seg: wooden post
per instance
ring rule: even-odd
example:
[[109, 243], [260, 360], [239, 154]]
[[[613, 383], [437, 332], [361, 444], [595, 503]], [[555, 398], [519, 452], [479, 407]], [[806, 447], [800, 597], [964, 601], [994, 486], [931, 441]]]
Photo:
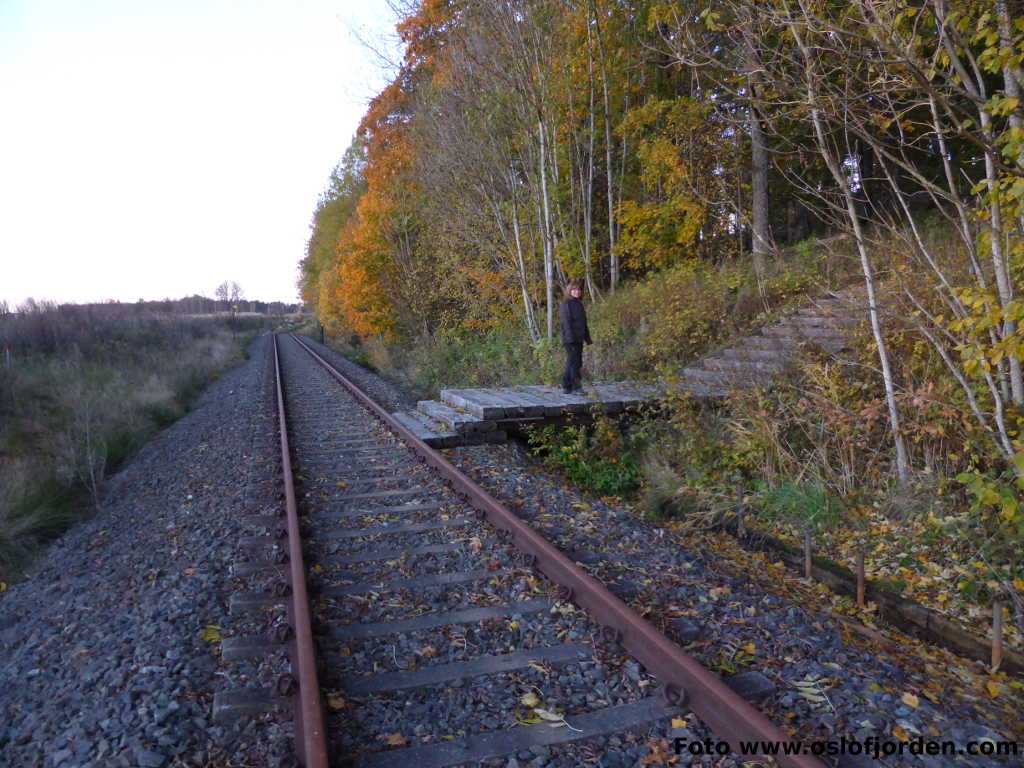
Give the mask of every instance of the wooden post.
[[856, 571], [857, 583], [856, 592], [857, 606], [863, 609], [865, 606], [865, 558], [863, 550], [858, 550], [856, 561]]
[[811, 533], [809, 529], [804, 529], [804, 563], [805, 579], [812, 580]]
[[997, 670], [1001, 664], [1003, 655], [1003, 602], [998, 595], [993, 601], [992, 612], [992, 636], [991, 667], [993, 671]]
[[743, 490], [742, 485], [737, 484], [737, 513], [737, 537], [742, 540], [744, 537], [744, 517], [745, 507], [743, 501]]

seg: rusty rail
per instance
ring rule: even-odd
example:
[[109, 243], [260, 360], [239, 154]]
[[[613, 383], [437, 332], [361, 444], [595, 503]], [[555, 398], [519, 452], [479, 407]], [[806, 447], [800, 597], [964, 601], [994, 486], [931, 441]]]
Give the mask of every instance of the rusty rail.
[[[721, 739], [729, 743], [734, 752], [740, 755], [739, 742], [789, 742], [792, 738], [640, 616], [472, 480], [416, 436], [301, 340], [293, 335], [294, 339], [371, 412], [401, 437], [414, 452], [443, 475], [457, 492], [496, 528], [530, 558], [534, 566], [560, 587], [561, 597], [573, 600], [617, 638], [624, 648], [662, 683], [667, 703], [687, 706]], [[807, 755], [776, 755], [777, 762], [788, 768], [824, 768], [821, 762]]]
[[276, 333], [273, 340], [278, 416], [287, 522], [289, 565], [288, 575], [291, 591], [287, 605], [290, 623], [295, 636], [289, 648], [297, 684], [292, 692], [292, 705], [295, 722], [297, 756], [306, 768], [328, 768], [328, 761], [323, 712], [318, 681], [298, 517], [284, 403], [277, 339]]

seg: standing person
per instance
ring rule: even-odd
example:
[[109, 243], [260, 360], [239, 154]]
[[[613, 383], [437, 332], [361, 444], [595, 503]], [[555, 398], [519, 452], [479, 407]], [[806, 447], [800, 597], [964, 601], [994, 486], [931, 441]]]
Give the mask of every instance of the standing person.
[[580, 298], [582, 294], [582, 281], [572, 280], [566, 288], [567, 297], [559, 307], [560, 330], [561, 340], [566, 350], [567, 360], [562, 382], [563, 391], [567, 394], [581, 390], [582, 351], [584, 343], [588, 344], [592, 343], [587, 323], [586, 313]]

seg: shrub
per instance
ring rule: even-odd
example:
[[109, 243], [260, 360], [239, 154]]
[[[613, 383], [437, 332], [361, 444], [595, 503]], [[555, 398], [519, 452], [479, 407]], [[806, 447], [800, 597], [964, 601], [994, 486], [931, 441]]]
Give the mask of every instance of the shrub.
[[593, 426], [542, 427], [529, 430], [528, 440], [535, 454], [543, 457], [546, 465], [563, 472], [570, 481], [583, 488], [604, 495], [625, 496], [631, 494], [639, 488], [642, 480], [642, 474], [636, 461], [630, 455], [622, 453], [621, 442], [616, 425], [606, 418], [597, 418]]

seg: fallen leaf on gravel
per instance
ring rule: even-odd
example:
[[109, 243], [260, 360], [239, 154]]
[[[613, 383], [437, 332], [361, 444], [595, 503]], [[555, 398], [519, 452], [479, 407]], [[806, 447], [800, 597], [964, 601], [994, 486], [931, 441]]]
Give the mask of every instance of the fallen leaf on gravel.
[[534, 693], [530, 692], [521, 697], [520, 701], [524, 706], [532, 708], [536, 707], [540, 703], [539, 699]]
[[201, 632], [200, 636], [203, 641], [210, 643], [216, 643], [221, 641], [220, 626], [211, 624], [205, 626]]
[[916, 709], [919, 705], [919, 698], [911, 693], [906, 693], [902, 696], [901, 701], [908, 706]]
[[[184, 570], [182, 573], [185, 576], [189, 576], [194, 574], [197, 570], [197, 568], [192, 567]], [[1, 587], [0, 591], [3, 591]]]
[[679, 762], [679, 757], [670, 750], [670, 746], [668, 741], [664, 739], [652, 739], [648, 744], [650, 751], [648, 755], [643, 759], [642, 765], [647, 766], [658, 766], [673, 765]]
[[438, 653], [435, 647], [427, 645], [420, 649], [420, 655], [426, 658], [433, 658], [437, 657]]
[[345, 708], [347, 703], [346, 703], [345, 699], [340, 696], [330, 696], [327, 700], [328, 706], [333, 709], [337, 710]]
[[999, 684], [991, 680], [986, 683], [986, 688], [990, 696], [994, 698], [998, 697], [1001, 691]]
[[554, 713], [538, 707], [534, 707], [533, 712], [539, 717], [553, 724], [552, 727], [559, 727], [566, 724], [562, 715]]
[[900, 726], [895, 726], [893, 729], [893, 736], [894, 736], [902, 741], [907, 742], [911, 740], [911, 734], [904, 729]]
[[400, 733], [396, 733], [384, 735], [379, 735], [378, 739], [383, 741], [390, 746], [401, 747], [407, 746], [408, 740]]
[[687, 719], [679, 717], [674, 717], [671, 722], [671, 727], [674, 729], [686, 728], [688, 725]]

